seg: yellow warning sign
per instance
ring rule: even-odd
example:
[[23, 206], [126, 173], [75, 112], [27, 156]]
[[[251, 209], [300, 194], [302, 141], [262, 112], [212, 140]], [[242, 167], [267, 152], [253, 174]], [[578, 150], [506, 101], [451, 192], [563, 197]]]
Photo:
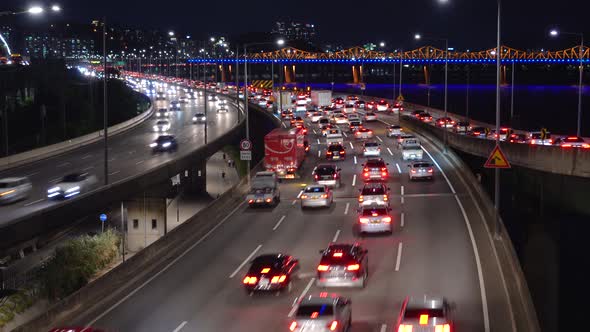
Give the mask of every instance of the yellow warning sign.
[[400, 94], [397, 98], [396, 100], [399, 101], [404, 101], [404, 99], [403, 95]]
[[494, 149], [492, 151], [489, 157], [484, 165], [485, 168], [511, 168], [510, 164], [498, 145], [496, 145]]

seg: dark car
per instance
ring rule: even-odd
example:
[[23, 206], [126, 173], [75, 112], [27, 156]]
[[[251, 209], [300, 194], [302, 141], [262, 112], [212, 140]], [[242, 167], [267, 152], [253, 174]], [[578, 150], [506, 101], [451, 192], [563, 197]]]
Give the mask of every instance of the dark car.
[[344, 160], [346, 156], [346, 152], [344, 147], [340, 144], [330, 144], [327, 149], [326, 154], [326, 159], [331, 160]]
[[349, 126], [350, 131], [353, 132], [354, 132], [358, 130], [362, 127], [362, 123], [359, 121], [350, 121]]
[[299, 270], [299, 261], [290, 255], [280, 254], [267, 254], [258, 256], [253, 260], [249, 269], [242, 282], [247, 292], [252, 293], [256, 291], [275, 291], [279, 292], [283, 290], [290, 290], [292, 286], [292, 281], [296, 272]]
[[411, 112], [411, 115], [414, 117], [419, 118], [421, 114], [426, 113], [426, 111], [424, 110], [415, 110]]
[[525, 134], [512, 133], [509, 137], [508, 141], [511, 143], [527, 143], [527, 138]]
[[489, 129], [488, 129], [484, 127], [473, 127], [468, 133], [469, 136], [477, 137], [482, 138], [486, 138], [488, 133]]
[[174, 136], [170, 135], [160, 135], [154, 142], [150, 144], [153, 153], [159, 152], [176, 151], [178, 146], [177, 142]]
[[387, 181], [389, 176], [387, 165], [383, 159], [379, 158], [375, 158], [373, 159], [369, 159], [363, 166], [363, 171], [362, 176], [363, 180], [367, 182], [372, 181]]
[[368, 251], [362, 247], [357, 243], [352, 244], [332, 243], [326, 249], [320, 250], [321, 258], [317, 268], [317, 275], [316, 286], [321, 287], [365, 287], [368, 276]]
[[340, 187], [341, 183], [341, 169], [334, 164], [320, 164], [313, 169], [312, 175], [316, 183], [332, 187]]

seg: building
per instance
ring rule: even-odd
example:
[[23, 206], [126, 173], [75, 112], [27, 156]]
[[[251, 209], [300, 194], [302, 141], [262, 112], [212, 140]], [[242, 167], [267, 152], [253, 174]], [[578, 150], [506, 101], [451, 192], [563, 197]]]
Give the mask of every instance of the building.
[[87, 25], [74, 24], [56, 25], [52, 24], [47, 28], [43, 30], [24, 32], [23, 54], [32, 58], [44, 58], [42, 59], [53, 58], [86, 59], [96, 54], [95, 42], [91, 34], [91, 27]]
[[275, 27], [272, 31], [273, 34], [277, 34], [282, 36], [288, 41], [301, 41], [312, 42], [316, 36], [315, 25], [313, 24], [294, 22], [276, 22]]

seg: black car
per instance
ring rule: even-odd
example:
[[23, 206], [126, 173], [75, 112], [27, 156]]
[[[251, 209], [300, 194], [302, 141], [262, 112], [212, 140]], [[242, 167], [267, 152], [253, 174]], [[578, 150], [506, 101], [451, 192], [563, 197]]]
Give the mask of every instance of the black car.
[[312, 172], [313, 177], [317, 184], [333, 187], [339, 188], [341, 185], [341, 169], [336, 166], [337, 165], [331, 164], [321, 164], [316, 166]]
[[154, 142], [150, 144], [153, 153], [159, 152], [176, 151], [178, 146], [177, 142], [174, 136], [170, 135], [160, 135]]
[[317, 268], [317, 276], [316, 285], [319, 287], [365, 287], [368, 276], [368, 251], [362, 247], [358, 243], [350, 244], [343, 244], [331, 243], [327, 249], [320, 250], [321, 258]]
[[346, 152], [344, 147], [340, 144], [330, 144], [327, 149], [326, 154], [326, 159], [329, 160], [344, 160], [346, 157]]
[[275, 291], [279, 292], [285, 289], [289, 290], [295, 273], [299, 270], [299, 261], [290, 255], [280, 254], [267, 254], [258, 256], [253, 260], [249, 269], [242, 282], [246, 291], [251, 294], [256, 291]]

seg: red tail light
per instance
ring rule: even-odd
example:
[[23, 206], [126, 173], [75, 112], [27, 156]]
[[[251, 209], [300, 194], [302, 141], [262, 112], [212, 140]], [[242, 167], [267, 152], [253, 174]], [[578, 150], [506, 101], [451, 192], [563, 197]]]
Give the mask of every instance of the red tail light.
[[329, 267], [329, 265], [318, 265], [317, 270], [320, 271], [328, 271]]
[[381, 170], [382, 171], [387, 171], [387, 168], [386, 167], [382, 167]]
[[388, 201], [388, 195], [383, 195], [383, 199], [384, 201]]
[[381, 173], [382, 177], [386, 177], [387, 176], [387, 172], [383, 172]]
[[433, 173], [433, 169], [431, 167], [429, 170], [428, 168], [428, 173]]
[[358, 264], [350, 264], [352, 265], [348, 265], [347, 268], [348, 271], [356, 271], [360, 269], [360, 265]]
[[392, 218], [388, 216], [383, 218], [382, 217], [382, 221], [385, 223], [391, 223], [392, 219]]
[[332, 155], [332, 152], [331, 151], [327, 151], [327, 155]]
[[367, 224], [369, 221], [369, 219], [367, 218], [360, 218], [359, 221], [361, 224]]
[[582, 145], [582, 148], [586, 148], [584, 149], [589, 148], [590, 148], [590, 144], [585, 143], [585, 144]]
[[417, 173], [416, 172], [415, 168], [414, 170], [413, 168], [410, 172], [413, 174]]
[[564, 148], [568, 148], [572, 147], [572, 144], [562, 144], [561, 147]]
[[314, 179], [317, 180], [319, 179], [319, 177], [316, 173], [316, 175], [314, 175]]
[[335, 179], [337, 179], [338, 175], [339, 174], [334, 174], [333, 177]]
[[322, 194], [321, 197], [321, 198], [325, 199], [328, 198], [328, 195], [326, 194]]
[[286, 275], [279, 275], [281, 276], [276, 276], [272, 277], [271, 282], [272, 283], [283, 283], [286, 279]]
[[255, 201], [253, 199], [249, 199], [248, 202], [250, 204], [251, 204]]
[[303, 194], [302, 196], [301, 194], [301, 199], [306, 199], [309, 197], [307, 195]]
[[363, 202], [364, 200], [364, 196], [362, 195], [360, 195], [358, 199], [359, 202]]
[[247, 276], [243, 279], [243, 283], [245, 284], [249, 284], [252, 285], [256, 284], [257, 280], [257, 277], [253, 277]]
[[370, 170], [368, 168], [363, 168], [365, 169], [362, 171], [367, 172]]
[[345, 154], [345, 151], [341, 151], [339, 152], [341, 155]]
[[364, 175], [364, 177], [369, 177], [369, 173], [367, 172], [365, 172]]
[[443, 325], [436, 325], [435, 328], [435, 332], [450, 332], [450, 326], [449, 324], [445, 324]]
[[328, 326], [330, 330], [331, 331], [335, 331], [338, 325], [338, 322], [334, 320], [335, 321], [330, 322], [332, 323], [328, 325]]
[[374, 133], [370, 130], [367, 132], [370, 134]]
[[532, 139], [530, 143], [532, 144], [536, 144], [536, 140], [534, 139]]
[[297, 323], [298, 322], [294, 321], [290, 324], [289, 329], [291, 331], [295, 331], [295, 330], [297, 327]]

